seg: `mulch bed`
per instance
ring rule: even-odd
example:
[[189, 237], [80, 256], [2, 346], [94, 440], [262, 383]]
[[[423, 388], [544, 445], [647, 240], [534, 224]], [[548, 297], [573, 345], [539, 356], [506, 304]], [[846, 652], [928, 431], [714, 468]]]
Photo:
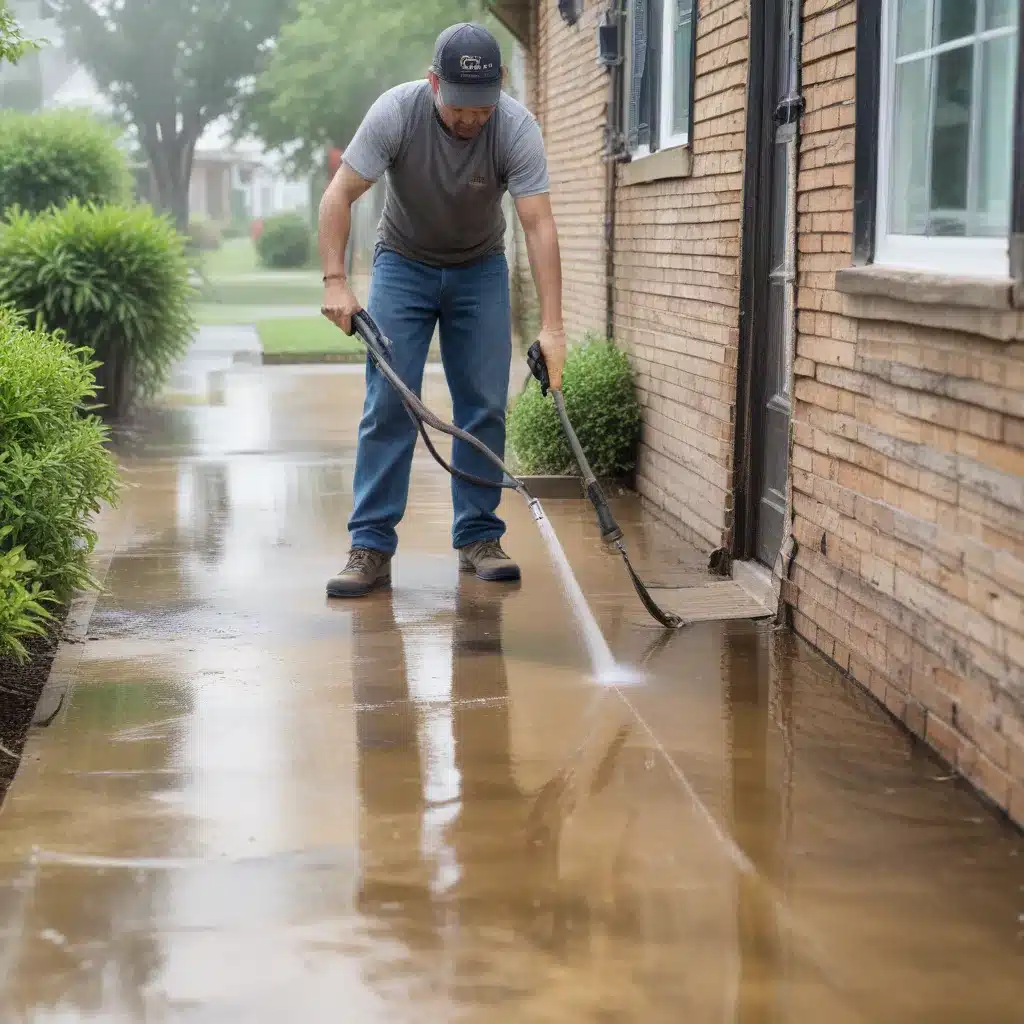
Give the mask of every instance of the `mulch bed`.
[[26, 739], [41, 695], [57, 652], [69, 607], [53, 608], [54, 617], [46, 637], [34, 637], [25, 643], [31, 658], [22, 664], [10, 656], [0, 657], [0, 754], [0, 804], [2, 804], [19, 766]]

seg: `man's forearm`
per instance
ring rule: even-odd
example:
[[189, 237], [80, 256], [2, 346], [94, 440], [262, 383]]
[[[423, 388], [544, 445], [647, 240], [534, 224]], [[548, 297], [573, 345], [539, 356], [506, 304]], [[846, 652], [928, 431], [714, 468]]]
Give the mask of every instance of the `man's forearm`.
[[527, 252], [539, 298], [541, 328], [563, 330], [561, 265], [560, 252], [556, 224], [552, 217], [544, 217], [526, 232]]
[[323, 274], [332, 278], [342, 279], [346, 278], [345, 267], [345, 256], [351, 228], [351, 201], [344, 191], [329, 187], [322, 198], [319, 209], [318, 226], [318, 244]]

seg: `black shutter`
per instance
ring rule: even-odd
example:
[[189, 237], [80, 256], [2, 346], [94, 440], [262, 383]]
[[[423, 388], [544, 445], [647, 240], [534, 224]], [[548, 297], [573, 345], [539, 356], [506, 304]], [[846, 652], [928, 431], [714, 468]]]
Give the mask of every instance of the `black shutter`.
[[648, 9], [647, 58], [646, 65], [648, 85], [647, 91], [648, 107], [646, 118], [649, 128], [648, 144], [652, 153], [658, 150], [660, 142], [660, 131], [662, 43], [664, 21], [663, 3], [672, 0], [649, 0]]
[[632, 0], [631, 63], [631, 75], [629, 87], [628, 145], [631, 151], [648, 140], [644, 97], [648, 48], [648, 20], [650, 3], [646, 0]]

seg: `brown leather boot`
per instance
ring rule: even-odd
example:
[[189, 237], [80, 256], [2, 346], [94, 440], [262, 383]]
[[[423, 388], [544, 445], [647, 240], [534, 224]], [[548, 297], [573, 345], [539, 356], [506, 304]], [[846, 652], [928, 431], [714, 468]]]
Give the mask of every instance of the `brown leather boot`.
[[326, 590], [329, 597], [361, 597], [379, 587], [389, 584], [391, 577], [390, 572], [391, 556], [378, 551], [362, 548], [353, 548], [344, 569], [328, 581]]
[[459, 567], [461, 572], [473, 572], [478, 578], [488, 581], [508, 581], [519, 580], [521, 575], [519, 566], [504, 552], [499, 541], [490, 539], [472, 543], [459, 549]]

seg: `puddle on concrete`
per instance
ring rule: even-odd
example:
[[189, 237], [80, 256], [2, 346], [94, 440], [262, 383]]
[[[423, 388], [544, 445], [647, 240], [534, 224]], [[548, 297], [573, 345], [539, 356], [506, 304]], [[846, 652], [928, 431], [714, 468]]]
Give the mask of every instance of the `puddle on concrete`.
[[[74, 688], [53, 723], [35, 733], [0, 818], [0, 1020], [139, 1022], [565, 1022], [1018, 1022], [1024, 999], [1024, 843], [863, 695], [787, 634], [758, 623], [703, 624], [671, 637], [634, 626], [636, 598], [617, 558], [601, 551], [592, 519], [575, 503], [544, 504], [617, 658], [644, 667], [644, 682], [621, 690], [591, 681], [585, 648], [524, 504], [508, 496], [509, 549], [524, 565], [523, 585], [507, 589], [458, 575], [449, 547], [449, 480], [420, 458], [392, 590], [352, 604], [326, 601], [322, 584], [345, 557], [348, 471], [306, 455], [316, 444], [351, 447], [361, 398], [357, 373], [220, 370], [224, 415], [251, 422], [219, 440], [201, 406], [176, 410], [188, 429], [137, 438], [129, 458], [131, 530], [115, 557]], [[692, 569], [700, 559], [674, 550], [634, 504], [615, 508], [639, 562]], [[247, 430], [266, 456], [225, 454]], [[440, 378], [427, 376], [427, 399], [444, 413]]]

